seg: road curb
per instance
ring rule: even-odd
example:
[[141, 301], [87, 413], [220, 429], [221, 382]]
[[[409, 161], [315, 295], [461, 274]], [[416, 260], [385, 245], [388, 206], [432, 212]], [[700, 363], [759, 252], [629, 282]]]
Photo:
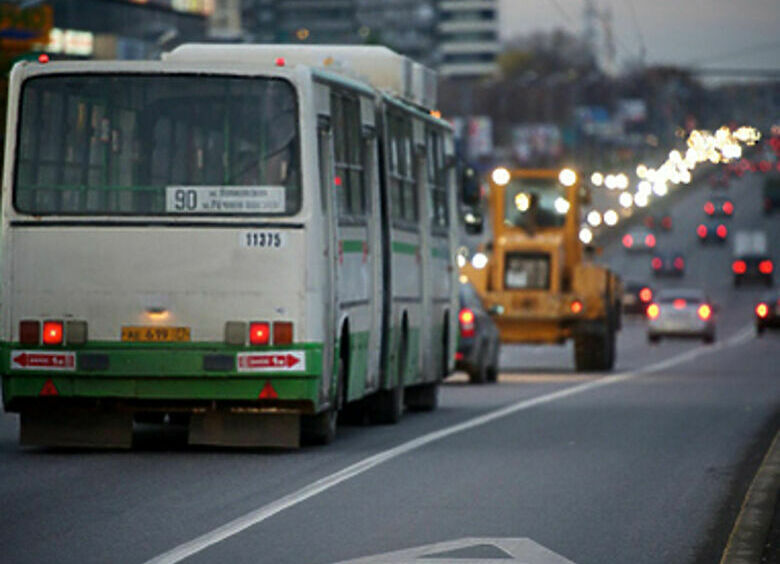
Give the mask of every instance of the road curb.
[[723, 553], [720, 564], [753, 564], [761, 562], [768, 534], [771, 526], [780, 485], [780, 431], [775, 436], [749, 488]]

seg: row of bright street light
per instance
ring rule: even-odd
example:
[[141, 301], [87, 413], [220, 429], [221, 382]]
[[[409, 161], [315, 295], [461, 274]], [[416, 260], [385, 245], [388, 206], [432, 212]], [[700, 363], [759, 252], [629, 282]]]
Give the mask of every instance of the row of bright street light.
[[[669, 192], [669, 185], [689, 184], [692, 180], [692, 173], [698, 164], [708, 162], [713, 164], [727, 163], [742, 156], [742, 144], [751, 146], [761, 139], [760, 131], [752, 127], [744, 126], [732, 131], [724, 125], [714, 133], [704, 130], [693, 130], [686, 140], [687, 149], [684, 155], [678, 150], [671, 151], [666, 161], [657, 168], [650, 168], [643, 164], [638, 165], [635, 170], [638, 181], [635, 192], [628, 191], [630, 184], [629, 175], [624, 172], [605, 174], [597, 171], [590, 174], [590, 184], [595, 187], [603, 187], [610, 191], [621, 190], [617, 200], [624, 214], [630, 214], [632, 208], [646, 208], [654, 197], [665, 197]], [[581, 241], [587, 245], [593, 241], [593, 229], [603, 226], [611, 227], [617, 225], [620, 219], [620, 215], [617, 210], [611, 208], [601, 211], [593, 209], [587, 213], [579, 234]]]

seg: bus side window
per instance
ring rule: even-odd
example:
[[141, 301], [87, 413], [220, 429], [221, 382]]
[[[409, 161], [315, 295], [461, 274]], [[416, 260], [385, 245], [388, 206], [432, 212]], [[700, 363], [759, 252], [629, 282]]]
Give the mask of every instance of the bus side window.
[[427, 166], [428, 184], [430, 192], [429, 202], [431, 203], [431, 214], [432, 230], [437, 231], [446, 230], [449, 224], [447, 193], [446, 186], [446, 171], [444, 167], [443, 146], [441, 134], [435, 131], [429, 131], [427, 137], [427, 151], [428, 159]]
[[331, 97], [331, 108], [333, 121], [334, 143], [334, 165], [336, 177], [336, 189], [338, 190], [339, 216], [354, 218], [364, 216], [366, 207], [362, 137], [362, 130], [360, 118], [360, 104], [356, 97], [334, 93]]

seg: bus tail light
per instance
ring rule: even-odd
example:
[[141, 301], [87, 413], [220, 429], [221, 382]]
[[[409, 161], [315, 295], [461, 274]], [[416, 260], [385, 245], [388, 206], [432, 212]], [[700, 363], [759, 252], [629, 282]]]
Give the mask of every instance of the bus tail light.
[[756, 314], [759, 318], [764, 319], [768, 316], [769, 308], [767, 304], [762, 302], [756, 306], [755, 311]]
[[268, 345], [270, 340], [270, 330], [269, 323], [265, 322], [251, 322], [249, 330], [249, 340], [251, 345]]
[[698, 309], [697, 312], [701, 320], [706, 321], [711, 317], [712, 312], [712, 308], [707, 304], [701, 304]]
[[732, 269], [735, 274], [743, 274], [746, 272], [747, 266], [745, 261], [743, 260], [735, 260], [732, 265]]
[[87, 321], [67, 321], [65, 325], [65, 338], [68, 345], [84, 345], [87, 341]]
[[475, 316], [473, 311], [469, 308], [465, 308], [460, 311], [459, 316], [461, 335], [463, 337], [473, 337], [475, 334]]
[[651, 303], [647, 308], [646, 312], [649, 319], [653, 320], [657, 318], [658, 318], [659, 314], [660, 314], [660, 310], [659, 306], [655, 303]]
[[247, 325], [245, 322], [235, 321], [228, 321], [225, 325], [224, 337], [225, 343], [229, 345], [242, 346], [246, 344]]
[[293, 343], [293, 322], [283, 322], [279, 321], [273, 323], [273, 345], [288, 345]]
[[63, 328], [63, 323], [60, 321], [45, 321], [43, 324], [42, 340], [44, 345], [61, 345], [63, 342], [64, 333]]
[[31, 320], [20, 321], [19, 332], [19, 340], [21, 344], [28, 345], [36, 345], [40, 344], [40, 325], [39, 321]]

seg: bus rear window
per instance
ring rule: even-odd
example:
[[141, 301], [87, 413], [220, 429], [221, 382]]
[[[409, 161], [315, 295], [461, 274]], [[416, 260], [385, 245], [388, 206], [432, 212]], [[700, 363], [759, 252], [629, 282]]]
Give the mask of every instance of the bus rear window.
[[282, 79], [214, 76], [89, 74], [36, 77], [28, 80], [22, 90], [14, 196], [17, 211], [39, 215], [162, 215], [166, 214], [285, 215], [295, 214], [301, 207], [301, 181], [296, 98], [292, 86]]

